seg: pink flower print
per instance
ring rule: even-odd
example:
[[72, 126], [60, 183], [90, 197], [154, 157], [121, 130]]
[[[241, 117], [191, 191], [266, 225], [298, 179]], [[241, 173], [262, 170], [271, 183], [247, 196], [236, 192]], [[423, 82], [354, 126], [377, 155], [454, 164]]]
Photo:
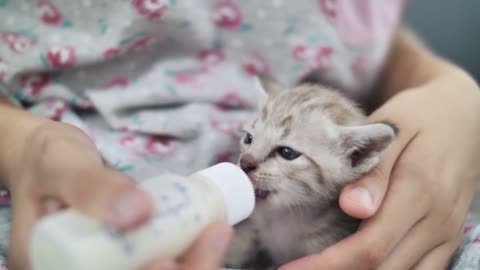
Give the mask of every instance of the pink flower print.
[[40, 17], [44, 23], [49, 25], [58, 26], [62, 24], [63, 22], [63, 17], [62, 15], [56, 6], [48, 0], [38, 0], [37, 3], [38, 11], [40, 15]]
[[150, 45], [153, 40], [153, 36], [144, 36], [133, 42], [127, 49], [128, 52], [135, 50], [142, 49]]
[[51, 77], [49, 73], [38, 73], [34, 74], [27, 74], [20, 76], [20, 83], [23, 89], [29, 96], [34, 97], [35, 97], [41, 94], [45, 88], [49, 85], [51, 81]]
[[242, 98], [234, 91], [232, 91], [223, 96], [220, 101], [216, 104], [217, 109], [221, 111], [225, 111], [229, 109], [230, 108], [245, 108], [248, 106], [246, 101]]
[[307, 46], [303, 45], [298, 45], [294, 47], [292, 51], [292, 54], [295, 60], [302, 63], [306, 62], [308, 58], [307, 51]]
[[0, 189], [0, 206], [3, 206], [9, 204], [10, 200], [10, 194], [8, 190], [4, 189]]
[[124, 146], [128, 149], [134, 154], [138, 156], [145, 156], [147, 155], [144, 147], [144, 140], [142, 137], [131, 135], [125, 135], [127, 136], [123, 136], [120, 140], [120, 144]]
[[188, 71], [180, 71], [175, 73], [175, 77], [174, 78], [175, 82], [181, 85], [189, 86], [193, 89], [198, 90], [203, 89], [205, 88], [205, 84], [199, 78], [201, 70], [200, 72], [193, 72], [186, 70]]
[[243, 69], [250, 75], [254, 76], [268, 74], [270, 71], [270, 67], [268, 62], [266, 58], [262, 55], [258, 53], [253, 53], [244, 59], [243, 64]]
[[172, 138], [163, 136], [151, 136], [149, 137], [148, 137], [145, 143], [145, 148], [148, 152], [151, 155], [165, 157], [169, 157], [173, 155], [176, 151], [176, 147]]
[[0, 37], [4, 42], [8, 44], [10, 49], [14, 52], [20, 54], [26, 51], [30, 48], [36, 45], [36, 42], [25, 36], [19, 33], [15, 32], [3, 32]]
[[242, 12], [238, 5], [233, 2], [234, 1], [225, 0], [220, 2], [215, 6], [214, 17], [214, 21], [218, 27], [226, 29], [233, 30], [238, 28], [242, 25], [243, 21], [243, 17]]
[[321, 10], [329, 20], [333, 21], [336, 18], [337, 14], [337, 0], [319, 0], [319, 5], [320, 3]]
[[1, 57], [0, 60], [0, 81], [4, 80], [5, 76], [6, 76], [7, 68], [8, 70], [7, 64]]
[[476, 238], [471, 242], [474, 243], [479, 243], [480, 241], [480, 236]]
[[117, 48], [111, 47], [104, 51], [103, 55], [105, 59], [112, 58], [116, 56], [120, 53], [120, 50]]
[[168, 137], [160, 136], [150, 136], [146, 138], [138, 136], [130, 135], [126, 135], [120, 139], [120, 144], [126, 147], [134, 154], [141, 157], [155, 156], [166, 157], [172, 156], [176, 152], [177, 148], [172, 139]]
[[65, 101], [57, 100], [51, 100], [47, 102], [46, 106], [49, 111], [49, 113], [48, 118], [49, 118], [55, 121], [60, 121], [65, 112], [68, 110], [68, 106]]
[[200, 51], [197, 55], [197, 57], [205, 68], [209, 69], [208, 68], [217, 66], [221, 64], [225, 61], [226, 57], [226, 56], [223, 51], [222, 51], [218, 49], [212, 49], [214, 48], [210, 49], [205, 49]]
[[236, 139], [236, 140], [241, 138], [242, 132], [241, 132], [243, 123], [238, 122], [235, 121], [231, 122], [220, 122], [214, 120], [210, 122], [211, 127], [216, 130], [224, 134], [232, 137]]
[[147, 19], [152, 21], [155, 20], [159, 19], [165, 13], [168, 8], [169, 3], [168, 0], [132, 0], [132, 3], [139, 13], [146, 17]]
[[316, 63], [315, 68], [317, 68], [322, 71], [327, 70], [330, 66], [331, 61], [331, 57], [334, 51], [332, 47], [326, 46], [322, 46], [317, 50], [316, 59]]
[[119, 127], [118, 126], [118, 131], [122, 132], [126, 132], [130, 131], [130, 128], [128, 126], [124, 125]]
[[108, 89], [117, 88], [125, 88], [129, 85], [129, 81], [128, 77], [124, 76], [119, 76], [111, 79], [107, 84]]
[[46, 57], [51, 65], [55, 68], [61, 68], [72, 67], [76, 62], [76, 54], [74, 48], [69, 46], [64, 46], [66, 47], [54, 47], [49, 50], [46, 55]]
[[333, 48], [329, 46], [322, 45], [315, 49], [316, 48], [309, 47], [305, 45], [298, 45], [293, 48], [292, 53], [294, 59], [306, 66], [307, 70], [310, 71], [313, 69], [318, 69], [322, 71], [328, 69], [331, 63], [331, 58], [334, 52]]
[[464, 228], [464, 234], [468, 234], [474, 227], [475, 226], [468, 226]]
[[187, 85], [193, 83], [195, 79], [194, 78], [190, 73], [186, 72], [177, 72], [175, 76], [175, 81], [180, 84], [184, 84]]

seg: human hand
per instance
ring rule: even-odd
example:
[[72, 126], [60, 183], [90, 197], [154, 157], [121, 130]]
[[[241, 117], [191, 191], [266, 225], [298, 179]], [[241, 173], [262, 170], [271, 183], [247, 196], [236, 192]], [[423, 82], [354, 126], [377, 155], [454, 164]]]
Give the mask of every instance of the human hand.
[[477, 163], [480, 158], [480, 142], [477, 137], [480, 132], [480, 99], [475, 84], [457, 85], [455, 81], [439, 80], [418, 88], [402, 92], [388, 102], [370, 117], [372, 122], [387, 120], [397, 125], [399, 129], [398, 138], [389, 149], [377, 167], [366, 176], [343, 189], [340, 199], [340, 205], [345, 212], [354, 217], [366, 219], [359, 228], [358, 232], [318, 254], [312, 255], [283, 266], [280, 270], [302, 270], [379, 269], [396, 270], [412, 269], [421, 270], [444, 269], [448, 266], [450, 259], [463, 237], [463, 225], [475, 190], [476, 180], [480, 179], [480, 168]]
[[233, 235], [233, 229], [230, 227], [223, 224], [213, 224], [208, 227], [184, 255], [180, 258], [176, 260], [160, 258], [151, 262], [144, 270], [216, 270], [220, 269], [223, 263], [223, 259], [227, 246]]
[[105, 167], [94, 145], [84, 133], [75, 127], [65, 124], [46, 121], [30, 132], [23, 142], [9, 158], [10, 164], [5, 176], [5, 182], [10, 191], [12, 198], [12, 219], [10, 239], [9, 264], [11, 268], [25, 270], [30, 268], [28, 253], [30, 239], [32, 228], [42, 217], [67, 207], [72, 207], [90, 216], [100, 219], [115, 228], [122, 230], [132, 229], [142, 224], [149, 219], [152, 209], [150, 198], [130, 180], [125, 176]]
[[[152, 213], [152, 204], [147, 194], [125, 176], [105, 167], [101, 158], [98, 154], [95, 146], [83, 132], [67, 124], [51, 122], [46, 122], [33, 130], [26, 138], [23, 145], [10, 157], [9, 168], [5, 173], [7, 186], [11, 192], [13, 211], [9, 256], [9, 266], [13, 269], [27, 270], [31, 268], [28, 256], [28, 249], [32, 228], [42, 217], [68, 207], [72, 207], [86, 214], [99, 219], [116, 229], [125, 231], [136, 228], [148, 220]], [[193, 269], [192, 265], [199, 265], [194, 269], [207, 270], [218, 269], [213, 266], [220, 263], [222, 257], [221, 248], [228, 239], [230, 233], [228, 228], [217, 225], [206, 232], [198, 241], [191, 251], [180, 260], [181, 269]], [[150, 264], [148, 269], [173, 269], [160, 267], [154, 263], [164, 262], [169, 263], [169, 261], [156, 259]]]

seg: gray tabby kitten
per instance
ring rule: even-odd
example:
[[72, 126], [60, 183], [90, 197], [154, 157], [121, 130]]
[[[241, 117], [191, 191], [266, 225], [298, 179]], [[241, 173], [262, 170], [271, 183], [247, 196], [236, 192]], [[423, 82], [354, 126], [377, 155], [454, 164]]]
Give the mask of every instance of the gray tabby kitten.
[[366, 116], [349, 100], [339, 93], [320, 86], [306, 84], [284, 91], [270, 80], [263, 83], [269, 98], [256, 119], [245, 127], [246, 134], [242, 141], [240, 160], [240, 166], [249, 176], [255, 188], [256, 200], [256, 209], [251, 217], [236, 227], [236, 236], [226, 257], [226, 265], [231, 268], [265, 269], [281, 265], [306, 255], [319, 252], [349, 235], [357, 229], [359, 221], [344, 214], [338, 204], [340, 190], [347, 184], [359, 178], [373, 168], [378, 162], [381, 155], [394, 139], [396, 131], [394, 127], [384, 123], [368, 124]]

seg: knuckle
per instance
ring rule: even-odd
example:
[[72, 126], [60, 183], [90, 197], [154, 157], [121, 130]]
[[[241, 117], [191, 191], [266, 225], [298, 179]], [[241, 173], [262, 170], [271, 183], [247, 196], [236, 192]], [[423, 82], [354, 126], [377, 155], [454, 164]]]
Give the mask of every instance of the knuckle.
[[386, 258], [388, 250], [388, 244], [386, 241], [382, 240], [376, 240], [367, 247], [369, 248], [364, 249], [362, 255], [363, 263], [366, 267], [366, 269], [376, 269], [383, 261]]

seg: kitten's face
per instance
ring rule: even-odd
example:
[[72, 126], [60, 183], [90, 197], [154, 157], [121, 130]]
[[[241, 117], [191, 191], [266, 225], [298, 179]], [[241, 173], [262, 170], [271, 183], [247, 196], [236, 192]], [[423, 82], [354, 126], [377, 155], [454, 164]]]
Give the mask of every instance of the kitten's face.
[[[384, 124], [369, 125], [376, 127], [368, 128], [370, 133], [384, 133], [383, 137], [361, 137], [365, 132], [366, 128], [347, 127], [339, 125], [339, 121], [349, 124], [362, 123], [365, 119], [363, 115], [350, 104], [338, 99], [343, 97], [327, 95], [323, 97], [324, 92], [314, 88], [305, 88], [300, 87], [269, 99], [257, 118], [245, 127], [245, 135], [241, 142], [240, 165], [249, 176], [254, 185], [259, 208], [265, 205], [276, 207], [289, 207], [294, 208], [300, 206], [317, 205], [335, 198], [343, 185], [369, 170], [378, 162], [379, 155], [388, 145], [393, 138], [393, 130]], [[369, 149], [360, 149], [363, 143], [368, 144]], [[372, 153], [376, 155], [362, 157], [360, 155]], [[339, 114], [341, 119], [336, 119], [335, 113]]]
[[[271, 118], [263, 120], [259, 118], [245, 128], [245, 135], [241, 142], [241, 148], [240, 165], [248, 174], [255, 187], [256, 196], [259, 203], [268, 203], [274, 206], [288, 205], [293, 207], [318, 202], [319, 197], [330, 197], [334, 188], [334, 183], [328, 183], [328, 171], [323, 170], [321, 164], [341, 164], [341, 158], [335, 154], [333, 147], [335, 141], [325, 131], [324, 136], [320, 135], [316, 144], [309, 146], [307, 130], [299, 127], [298, 123], [294, 123], [292, 118], [286, 126], [274, 125]], [[317, 153], [315, 159], [310, 155], [311, 151], [307, 147], [313, 148]], [[303, 125], [309, 125], [308, 121]], [[302, 117], [303, 121], [307, 119]]]

